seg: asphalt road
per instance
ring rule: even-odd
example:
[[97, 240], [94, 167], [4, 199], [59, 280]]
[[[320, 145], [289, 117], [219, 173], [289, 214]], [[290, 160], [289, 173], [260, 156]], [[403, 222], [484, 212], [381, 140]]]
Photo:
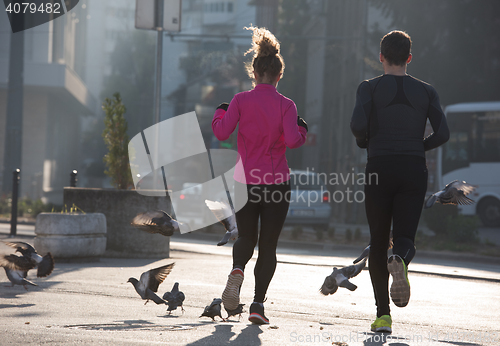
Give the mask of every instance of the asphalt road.
[[[392, 306], [393, 334], [389, 336], [370, 332], [369, 326], [375, 317], [375, 308], [369, 275], [366, 270], [351, 281], [359, 287], [354, 293], [342, 288], [332, 296], [324, 297], [317, 292], [325, 276], [330, 275], [332, 266], [348, 265], [356, 255], [356, 251], [331, 252], [280, 250], [278, 267], [268, 292], [268, 300], [264, 306], [272, 324], [265, 326], [250, 325], [247, 313], [226, 323], [199, 317], [205, 305], [221, 295], [231, 264], [231, 247], [217, 247], [210, 243], [176, 240], [171, 243], [171, 258], [160, 260], [104, 258], [94, 263], [57, 263], [53, 274], [46, 279], [37, 279], [30, 271], [28, 278], [40, 285], [26, 290], [20, 286], [10, 287], [4, 272], [0, 272], [0, 345], [133, 345], [152, 344], [175, 345], [388, 345], [396, 346], [413, 345], [500, 345], [500, 329], [498, 313], [500, 309], [500, 268], [498, 264], [473, 263], [442, 259], [438, 260], [421, 259], [410, 266], [412, 297], [409, 305], [403, 309]], [[166, 307], [149, 302], [146, 306], [127, 281], [129, 277], [139, 277], [143, 271], [175, 261], [175, 268], [158, 290], [161, 295], [172, 288], [174, 282], [180, 282], [180, 289], [186, 294], [185, 313], [176, 310], [170, 317], [166, 312]], [[253, 296], [253, 259], [248, 265], [240, 299], [249, 306]], [[0, 247], [0, 253], [10, 252], [4, 247]]]

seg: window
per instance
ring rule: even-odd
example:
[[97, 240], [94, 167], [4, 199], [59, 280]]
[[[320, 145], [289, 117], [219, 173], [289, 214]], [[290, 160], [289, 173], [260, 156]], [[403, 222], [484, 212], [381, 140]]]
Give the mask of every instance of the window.
[[229, 12], [233, 12], [233, 4], [232, 2], [228, 2], [227, 5], [227, 11]]

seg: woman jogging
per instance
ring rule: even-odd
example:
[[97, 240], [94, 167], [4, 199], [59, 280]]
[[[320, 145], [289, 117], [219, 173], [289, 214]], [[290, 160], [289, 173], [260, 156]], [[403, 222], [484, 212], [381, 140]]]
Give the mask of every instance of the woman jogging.
[[289, 179], [289, 169], [285, 155], [286, 147], [293, 148], [300, 147], [306, 141], [307, 125], [298, 115], [294, 102], [281, 94], [275, 89], [284, 71], [284, 62], [280, 52], [280, 44], [271, 32], [263, 28], [249, 27], [253, 32], [252, 48], [248, 52], [254, 52], [252, 64], [247, 67], [250, 77], [255, 79], [253, 90], [237, 93], [229, 104], [222, 104], [217, 108], [212, 123], [213, 132], [219, 140], [226, 140], [239, 124], [237, 141], [239, 154], [244, 167], [245, 181], [235, 175], [236, 184], [245, 182], [248, 195], [248, 202], [236, 214], [239, 237], [233, 245], [233, 267], [221, 298], [229, 316], [241, 309], [239, 295], [240, 288], [243, 281], [245, 266], [252, 256], [258, 240], [259, 254], [254, 270], [255, 280], [255, 292], [254, 301], [251, 305], [249, 320], [257, 324], [268, 324], [269, 320], [264, 314], [264, 303], [267, 290], [276, 268], [276, 246], [288, 211], [290, 190]]
[[[403, 31], [392, 31], [382, 38], [380, 48], [380, 59], [384, 69], [384, 75], [361, 83], [357, 91], [356, 103], [351, 120], [351, 129], [360, 148], [367, 148], [368, 160], [366, 167], [366, 176], [374, 173], [378, 177], [365, 186], [365, 206], [371, 234], [371, 248], [369, 258], [369, 268], [377, 309], [377, 317], [370, 329], [376, 332], [392, 332], [392, 320], [390, 315], [388, 286], [389, 272], [393, 278], [390, 291], [392, 300], [397, 307], [407, 306], [410, 296], [410, 286], [407, 274], [407, 267], [415, 254], [414, 240], [427, 188], [427, 170], [425, 156], [425, 151], [433, 149], [445, 143], [449, 137], [449, 132], [445, 117], [441, 109], [438, 94], [432, 86], [406, 74], [406, 68], [411, 59], [411, 38]], [[386, 259], [392, 221], [393, 231], [393, 255]], [[434, 132], [424, 140], [424, 134], [428, 118]]]

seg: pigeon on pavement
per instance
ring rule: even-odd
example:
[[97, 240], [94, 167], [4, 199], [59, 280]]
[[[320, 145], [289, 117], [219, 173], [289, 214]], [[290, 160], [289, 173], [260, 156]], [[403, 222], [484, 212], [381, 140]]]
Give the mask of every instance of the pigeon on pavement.
[[246, 304], [242, 304], [240, 303], [237, 308], [233, 310], [229, 310], [226, 308], [225, 308], [228, 315], [226, 319], [227, 319], [232, 316], [238, 315], [240, 320], [241, 316], [241, 314], [244, 312], [243, 307]]
[[326, 277], [320, 291], [324, 295], [334, 294], [337, 291], [338, 287], [344, 287], [352, 291], [356, 290], [357, 286], [351, 283], [348, 279], [357, 276], [363, 269], [366, 265], [366, 258], [356, 265], [352, 265], [339, 269], [334, 266], [332, 274]]
[[469, 205], [474, 203], [474, 201], [466, 196], [475, 190], [477, 186], [472, 185], [462, 181], [455, 180], [446, 185], [444, 189], [433, 194], [425, 201], [424, 210], [431, 207], [437, 202], [442, 204], [465, 205]]
[[234, 209], [230, 206], [224, 202], [220, 201], [216, 201], [204, 200], [207, 206], [213, 213], [216, 217], [223, 225], [226, 230], [226, 232], [222, 239], [218, 242], [217, 246], [222, 246], [226, 244], [230, 240], [234, 240], [238, 238], [238, 231], [236, 222]]
[[221, 312], [221, 307], [222, 299], [220, 298], [214, 298], [211, 304], [205, 307], [204, 311], [200, 317], [210, 317], [214, 322], [215, 320], [214, 316], [218, 316], [225, 322], [226, 320], [222, 317]]
[[36, 251], [34, 247], [27, 243], [23, 242], [3, 242], [7, 245], [17, 250], [15, 252], [20, 252], [24, 258], [26, 258], [32, 266], [28, 270], [32, 269], [37, 267], [37, 277], [45, 277], [51, 274], [54, 268], [54, 261], [53, 257], [49, 251], [44, 257], [39, 255]]
[[136, 291], [141, 297], [144, 300], [146, 300], [145, 305], [147, 304], [149, 300], [153, 300], [157, 304], [167, 304], [167, 302], [156, 295], [155, 292], [157, 292], [159, 285], [161, 284], [171, 271], [175, 263], [172, 263], [158, 268], [152, 269], [141, 274], [140, 281], [132, 277], [126, 281], [132, 283]]
[[177, 281], [170, 292], [166, 292], [163, 296], [163, 300], [167, 301], [168, 308], [167, 309], [170, 315], [172, 311], [177, 309], [178, 306], [180, 306], [183, 313], [184, 311], [182, 304], [185, 299], [185, 296], [183, 292], [179, 291], [179, 284]]
[[33, 265], [30, 260], [23, 256], [11, 255], [5, 255], [0, 257], [0, 266], [4, 267], [4, 269], [9, 280], [12, 284], [12, 287], [17, 284], [18, 285], [22, 285], [28, 291], [27, 285], [37, 286], [36, 284], [26, 279], [28, 270], [33, 269]]
[[175, 231], [181, 231], [181, 228], [186, 231], [190, 231], [189, 225], [179, 222], [163, 211], [157, 210], [159, 211], [147, 211], [139, 214], [132, 219], [131, 225], [139, 229], [149, 233], [155, 234], [155, 233], [164, 235], [165, 236], [172, 236]]

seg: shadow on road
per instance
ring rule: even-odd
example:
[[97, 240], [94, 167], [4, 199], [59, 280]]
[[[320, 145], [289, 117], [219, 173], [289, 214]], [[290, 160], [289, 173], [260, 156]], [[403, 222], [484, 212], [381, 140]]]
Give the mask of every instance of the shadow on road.
[[261, 329], [258, 325], [250, 325], [243, 329], [237, 336], [234, 340], [229, 340], [237, 333], [231, 332], [232, 325], [217, 325], [215, 331], [210, 335], [194, 342], [186, 345], [187, 346], [221, 345], [248, 346], [257, 346], [262, 344], [260, 339], [258, 335], [264, 332]]
[[0, 309], [9, 308], [23, 308], [35, 306], [35, 304], [22, 304], [18, 305], [14, 304], [0, 304]]

